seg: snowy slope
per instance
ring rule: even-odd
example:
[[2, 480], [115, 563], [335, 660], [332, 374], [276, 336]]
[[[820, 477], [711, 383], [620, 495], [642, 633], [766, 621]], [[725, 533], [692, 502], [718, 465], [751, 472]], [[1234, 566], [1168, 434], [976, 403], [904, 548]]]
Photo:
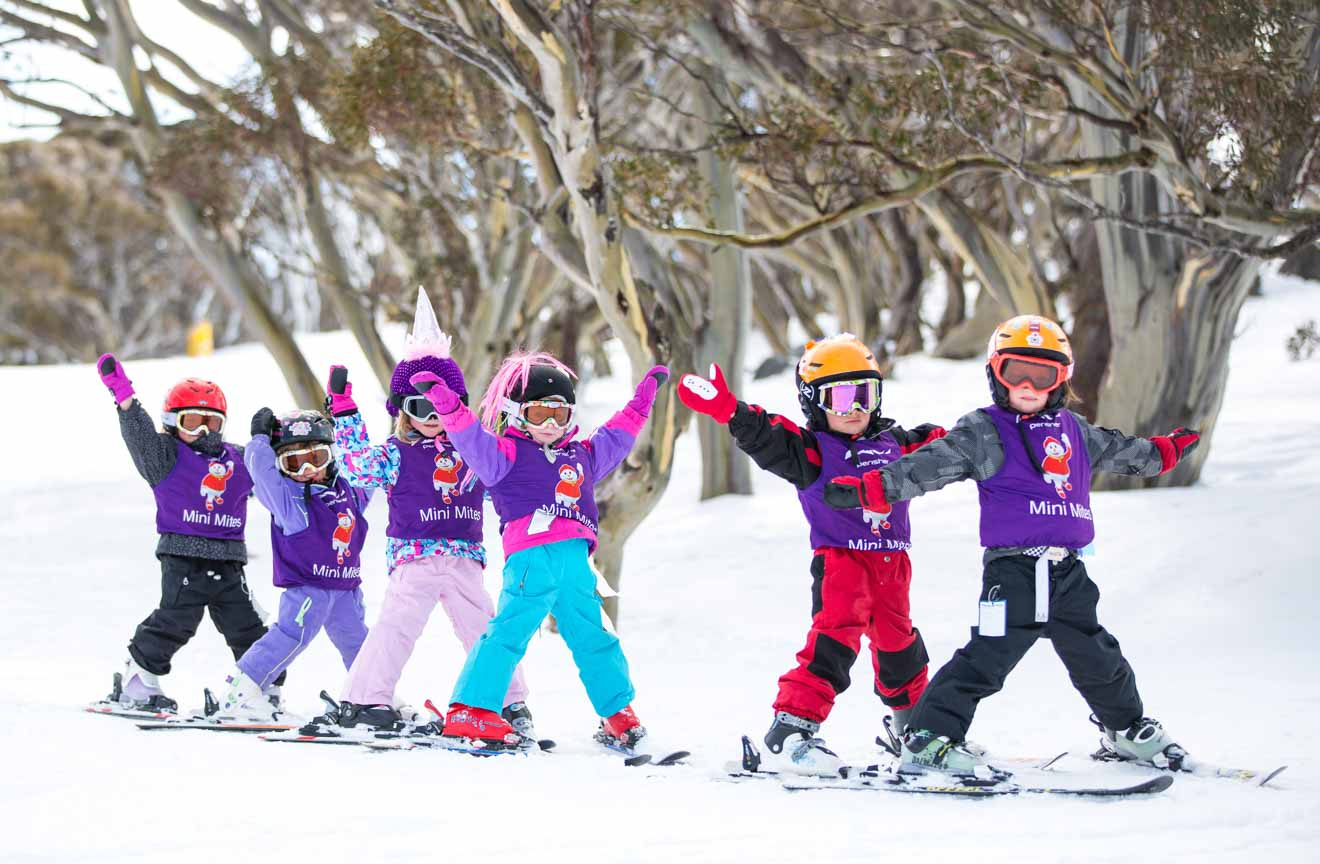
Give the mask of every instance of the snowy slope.
[[[526, 663], [540, 733], [560, 740], [560, 752], [540, 758], [483, 760], [436, 752], [371, 753], [349, 748], [299, 747], [204, 733], [141, 733], [131, 723], [79, 713], [79, 705], [106, 692], [134, 627], [158, 599], [151, 498], [122, 448], [112, 407], [90, 366], [0, 370], [5, 406], [0, 449], [7, 457], [0, 498], [0, 542], [5, 603], [0, 634], [0, 733], [8, 747], [0, 787], [0, 857], [7, 861], [491, 860], [512, 855], [523, 861], [869, 861], [914, 856], [935, 860], [1134, 861], [1315, 861], [1320, 847], [1320, 764], [1316, 578], [1320, 563], [1320, 363], [1289, 364], [1281, 343], [1302, 319], [1320, 315], [1320, 290], [1277, 279], [1242, 314], [1226, 405], [1203, 482], [1197, 488], [1095, 496], [1099, 555], [1088, 564], [1103, 593], [1102, 618], [1134, 664], [1146, 705], [1195, 755], [1245, 766], [1291, 763], [1274, 790], [1183, 777], [1158, 798], [1109, 802], [1033, 798], [975, 802], [847, 792], [787, 793], [770, 784], [722, 784], [709, 779], [746, 733], [764, 733], [776, 684], [805, 636], [809, 610], [806, 529], [789, 485], [762, 474], [755, 497], [698, 503], [698, 447], [693, 433], [681, 440], [671, 489], [628, 550], [621, 627], [639, 693], [636, 708], [658, 739], [695, 751], [695, 765], [662, 773], [624, 768], [589, 745], [594, 719], [561, 640], [546, 632], [533, 641]], [[913, 610], [937, 666], [965, 641], [974, 616], [979, 573], [974, 486], [962, 484], [915, 502]], [[1087, 710], [1046, 643], [1027, 656], [1001, 694], [984, 702], [971, 735], [1000, 754], [1036, 756], [1095, 746]], [[128, 371], [149, 406], [185, 373], [215, 377], [231, 394], [233, 439], [245, 440], [248, 416], [262, 404], [287, 407], [288, 393], [264, 351], [249, 345], [205, 359], [130, 363]], [[951, 422], [987, 399], [979, 365], [915, 358], [885, 387], [887, 413], [904, 423]], [[399, 686], [404, 699], [445, 701], [462, 657], [442, 612], [436, 614]], [[865, 658], [824, 733], [852, 761], [869, 760], [883, 710], [870, 688]], [[206, 623], [176, 659], [167, 690], [188, 707], [233, 664], [219, 635]], [[310, 712], [321, 687], [337, 693], [344, 671], [331, 645], [321, 639], [292, 667], [285, 697]], [[315, 369], [340, 361], [357, 371], [359, 394], [371, 391], [360, 354], [341, 333], [302, 340]], [[264, 608], [276, 608], [264, 514], [254, 502], [249, 578]], [[384, 496], [372, 508], [365, 591], [374, 609], [384, 582]], [[740, 396], [795, 415], [789, 377], [749, 385]], [[590, 414], [599, 421], [628, 395], [625, 381], [593, 382]], [[375, 393], [361, 397], [374, 435], [387, 433]], [[487, 581], [497, 591], [499, 555]]]

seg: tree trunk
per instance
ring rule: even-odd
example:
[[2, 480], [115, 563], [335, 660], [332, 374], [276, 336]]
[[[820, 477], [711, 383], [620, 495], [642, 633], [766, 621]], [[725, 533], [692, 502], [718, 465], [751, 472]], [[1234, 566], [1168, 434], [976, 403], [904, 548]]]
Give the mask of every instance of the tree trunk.
[[897, 209], [884, 214], [883, 223], [886, 235], [894, 251], [896, 281], [890, 304], [890, 314], [886, 339], [893, 344], [893, 355], [900, 356], [920, 352], [924, 346], [920, 325], [920, 302], [924, 271], [922, 258], [917, 242], [909, 230], [903, 213]]
[[983, 285], [978, 292], [972, 316], [951, 329], [932, 351], [933, 356], [948, 359], [969, 359], [983, 356], [990, 336], [996, 326], [1010, 315]]
[[[698, 334], [698, 344], [695, 352], [696, 368], [703, 375], [711, 364], [720, 364], [733, 391], [737, 393], [744, 378], [744, 349], [751, 318], [751, 282], [746, 254], [733, 244], [713, 248], [708, 255], [710, 274], [709, 304]], [[702, 466], [701, 501], [727, 494], [750, 495], [751, 491], [749, 458], [735, 445], [732, 437], [720, 423], [698, 421]], [[700, 155], [700, 166], [711, 192], [706, 214], [716, 229], [740, 232], [744, 230], [743, 212], [735, 182], [736, 165], [711, 147]], [[703, 113], [713, 127], [722, 120], [720, 105], [705, 88], [697, 87]], [[724, 80], [717, 70], [708, 68], [709, 87], [725, 89]]]
[[1077, 256], [1078, 270], [1068, 276], [1071, 286], [1069, 292], [1070, 304], [1073, 308], [1073, 321], [1070, 339], [1074, 353], [1075, 365], [1070, 385], [1079, 403], [1075, 409], [1093, 422], [1097, 414], [1099, 393], [1112, 348], [1103, 278], [1100, 271], [1098, 242], [1094, 226], [1089, 226], [1081, 235]]

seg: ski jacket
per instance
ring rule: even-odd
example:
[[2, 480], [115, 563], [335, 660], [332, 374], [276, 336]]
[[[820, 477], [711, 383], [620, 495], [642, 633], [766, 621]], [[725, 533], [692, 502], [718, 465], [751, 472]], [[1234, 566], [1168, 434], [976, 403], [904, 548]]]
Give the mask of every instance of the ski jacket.
[[[450, 536], [410, 536], [407, 530], [395, 521], [396, 489], [403, 460], [401, 447], [410, 446], [392, 436], [382, 445], [371, 445], [360, 412], [334, 417], [336, 456], [341, 472], [352, 485], [365, 488], [385, 488], [391, 510], [386, 540], [387, 563], [389, 572], [408, 561], [435, 556], [451, 556], [475, 560], [484, 567], [486, 563], [484, 544], [480, 538], [481, 516], [476, 517], [477, 531], [466, 539]], [[482, 512], [484, 489], [479, 480], [474, 482], [476, 494], [465, 496], [463, 506], [475, 508], [478, 514]], [[441, 469], [434, 465], [422, 482], [432, 484], [436, 492], [443, 484], [436, 485], [434, 472]]]
[[907, 504], [896, 504], [888, 519], [868, 510], [839, 511], [824, 504], [823, 487], [835, 476], [856, 476], [890, 462], [924, 444], [936, 427], [927, 423], [908, 432], [886, 418], [868, 438], [856, 438], [827, 431], [817, 432], [757, 406], [739, 402], [728, 426], [739, 448], [748, 454], [758, 466], [794, 484], [811, 530], [811, 544], [814, 549], [831, 547], [870, 551], [904, 551], [911, 545]]
[[268, 435], [258, 434], [248, 444], [243, 458], [254, 482], [257, 499], [270, 511], [272, 518], [271, 534], [274, 557], [274, 582], [277, 586], [308, 585], [321, 588], [350, 589], [360, 585], [360, 563], [358, 555], [368, 529], [364, 514], [375, 490], [351, 486], [345, 478], [337, 474], [325, 484], [299, 482], [281, 473], [276, 465], [276, 456]]
[[[134, 399], [128, 408], [117, 411], [121, 435], [137, 471], [154, 491], [170, 477], [176, 467], [181, 449], [185, 448], [206, 457], [220, 457], [228, 449], [227, 459], [242, 460], [243, 446], [234, 444], [225, 444], [218, 435], [206, 435], [191, 444], [185, 444], [173, 434], [160, 431], [138, 400]], [[203, 536], [199, 534], [161, 530], [155, 554], [245, 563], [247, 559], [245, 540], [241, 539]], [[240, 494], [244, 499], [250, 493], [245, 490]]]
[[553, 447], [543, 447], [512, 428], [499, 437], [483, 427], [474, 413], [461, 402], [453, 412], [442, 416], [451, 441], [488, 490], [501, 523], [500, 529], [506, 558], [523, 549], [569, 539], [585, 539], [593, 551], [596, 545], [598, 516], [594, 499], [594, 486], [618, 466], [628, 454], [647, 418], [626, 406], [585, 440], [573, 440], [570, 435]]
[[[1004, 468], [1007, 458], [1036, 460], [1042, 490], [1052, 481], [1046, 475], [1044, 460], [1050, 452], [1028, 454], [1020, 440], [1008, 435], [1008, 449], [992, 411], [1015, 417], [1014, 413], [990, 406], [964, 415], [945, 436], [880, 469], [886, 496], [891, 503], [908, 500], [960, 480], [972, 479], [982, 487], [982, 508], [987, 506], [987, 486], [992, 493], [1007, 491], [992, 482]], [[1158, 448], [1149, 440], [1091, 424], [1073, 412], [1064, 410], [1032, 416], [1066, 423], [1067, 429], [1078, 429], [1077, 441], [1069, 437], [1072, 452], [1067, 453], [1073, 465], [1083, 464], [1087, 469], [1084, 485], [1089, 487], [1090, 475], [1099, 472], [1148, 477], [1157, 476], [1163, 468]], [[988, 550], [986, 560], [1008, 554], [1019, 554], [1027, 544], [1000, 545], [994, 533], [983, 531], [983, 544]], [[1062, 541], [1043, 545], [1068, 545]]]

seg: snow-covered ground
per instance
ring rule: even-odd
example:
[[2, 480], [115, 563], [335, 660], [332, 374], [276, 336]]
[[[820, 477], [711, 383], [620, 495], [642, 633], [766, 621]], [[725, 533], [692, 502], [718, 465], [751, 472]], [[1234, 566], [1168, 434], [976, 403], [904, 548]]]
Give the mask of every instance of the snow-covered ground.
[[[111, 404], [90, 366], [0, 370], [0, 451], [7, 455], [1, 490], [0, 734], [5, 744], [0, 783], [0, 856], [6, 861], [521, 860], [800, 862], [905, 859], [980, 861], [1314, 861], [1320, 858], [1320, 651], [1316, 646], [1320, 549], [1320, 363], [1287, 363], [1282, 344], [1298, 323], [1320, 313], [1320, 289], [1276, 279], [1243, 310], [1226, 403], [1203, 480], [1196, 488], [1096, 495], [1098, 554], [1088, 565], [1103, 593], [1102, 620], [1120, 640], [1138, 675], [1148, 713], [1162, 720], [1195, 755], [1240, 766], [1291, 765], [1271, 789], [1181, 776], [1167, 794], [1140, 800], [999, 799], [981, 802], [853, 792], [787, 793], [771, 783], [714, 783], [720, 764], [737, 756], [739, 734], [765, 732], [776, 685], [805, 636], [809, 614], [808, 535], [791, 488], [766, 474], [756, 477], [756, 497], [700, 502], [696, 435], [681, 439], [671, 488], [627, 550], [621, 629], [639, 693], [635, 707], [658, 739], [694, 751], [692, 766], [666, 770], [629, 769], [592, 749], [593, 716], [561, 639], [546, 632], [534, 640], [526, 661], [538, 731], [561, 742], [552, 755], [484, 760], [437, 752], [375, 753], [349, 748], [277, 745], [207, 732], [143, 733], [127, 721], [82, 714], [79, 707], [106, 693], [133, 629], [158, 599], [151, 496], [124, 453]], [[979, 574], [974, 486], [962, 483], [914, 503], [914, 615], [937, 666], [965, 641], [974, 617]], [[1003, 755], [1092, 750], [1097, 736], [1049, 645], [1039, 645], [979, 713], [971, 736]], [[288, 393], [265, 351], [248, 345], [209, 358], [130, 363], [127, 370], [150, 407], [185, 373], [212, 376], [230, 393], [232, 439], [245, 440], [248, 416], [262, 404], [288, 408]], [[887, 413], [905, 424], [952, 421], [987, 399], [980, 365], [915, 358], [884, 388]], [[873, 760], [883, 708], [871, 692], [865, 654], [824, 733], [849, 761]], [[445, 702], [462, 658], [443, 613], [436, 614], [400, 684], [407, 700]], [[177, 658], [166, 689], [187, 708], [233, 664], [218, 633], [206, 622]], [[344, 671], [329, 641], [321, 639], [292, 667], [285, 693], [294, 708], [313, 711], [321, 687], [337, 694]], [[314, 368], [349, 364], [374, 435], [387, 431], [360, 354], [342, 333], [302, 340]], [[276, 608], [264, 514], [254, 502], [249, 579], [265, 609]], [[384, 586], [383, 495], [370, 511], [374, 527], [364, 554], [369, 624]], [[785, 375], [745, 387], [742, 397], [795, 416], [791, 378]], [[589, 388], [591, 416], [602, 420], [629, 392], [625, 381], [601, 381]], [[497, 591], [500, 556], [493, 531], [488, 586]]]

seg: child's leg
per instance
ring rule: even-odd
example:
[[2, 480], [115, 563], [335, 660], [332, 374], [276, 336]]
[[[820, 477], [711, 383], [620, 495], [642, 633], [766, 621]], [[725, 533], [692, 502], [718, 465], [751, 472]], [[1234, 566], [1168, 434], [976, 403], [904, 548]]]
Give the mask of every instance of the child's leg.
[[1098, 719], [1110, 729], [1124, 730], [1143, 716], [1143, 706], [1137, 688], [1133, 671], [1121, 652], [1118, 640], [1099, 624], [1097, 614], [1099, 591], [1079, 559], [1073, 558], [1052, 566], [1055, 587], [1051, 602], [1048, 632], [1055, 650], [1067, 669], [1072, 683], [1086, 700]]
[[876, 693], [887, 706], [894, 709], [909, 709], [918, 702], [927, 685], [929, 657], [920, 634], [912, 624], [910, 616], [910, 587], [912, 574], [910, 560], [906, 553], [874, 553], [864, 553], [871, 575], [870, 593], [872, 598], [871, 619], [867, 634], [871, 644]]
[[139, 624], [128, 646], [129, 652], [135, 662], [148, 672], [157, 675], [169, 674], [173, 655], [194, 636], [204, 613], [208, 597], [204, 580], [207, 569], [215, 566], [218, 562], [164, 554], [161, 559], [161, 600], [158, 608]]
[[980, 700], [999, 691], [1008, 675], [1043, 632], [1042, 625], [1035, 623], [1034, 559], [1019, 555], [994, 560], [985, 566], [981, 599], [986, 600], [992, 588], [998, 587], [997, 598], [1006, 601], [1006, 631], [1004, 637], [983, 637], [974, 627], [971, 640], [950, 659], [935, 675], [908, 719], [908, 728], [930, 730], [955, 742], [964, 740]]
[[586, 541], [574, 540], [552, 544], [548, 547], [562, 563], [564, 581], [552, 610], [562, 636], [572, 654], [588, 696], [598, 716], [608, 718], [629, 705], [635, 696], [626, 659], [617, 636], [603, 625], [601, 601], [596, 593], [596, 575], [589, 565]]
[[[463, 647], [469, 652], [485, 630], [495, 613], [494, 605], [483, 584], [483, 567], [472, 559], [450, 556], [435, 559], [448, 574], [448, 578], [441, 588], [440, 600]], [[504, 697], [504, 706], [525, 701], [528, 691], [520, 664], [514, 670], [508, 690]]]
[[258, 611], [246, 583], [243, 565], [236, 562], [217, 562], [212, 574], [207, 579], [210, 595], [208, 611], [215, 626], [225, 639], [236, 660], [242, 656], [255, 642], [265, 635], [267, 628]]
[[516, 667], [526, 651], [528, 643], [554, 604], [561, 578], [560, 565], [547, 553], [548, 546], [537, 546], [517, 552], [507, 559], [503, 573], [503, 585], [496, 614], [472, 649], [456, 683], [450, 702], [499, 713]]
[[344, 700], [361, 705], [393, 704], [397, 682], [439, 597], [447, 574], [436, 556], [404, 562], [392, 570], [378, 617], [352, 663], [342, 694]]
[[798, 665], [779, 678], [779, 691], [773, 707], [776, 712], [784, 712], [819, 723], [828, 717], [837, 695], [850, 686], [850, 670], [859, 652], [861, 636], [869, 621], [871, 601], [868, 592], [868, 577], [864, 567], [848, 554], [839, 550], [825, 549], [814, 555], [812, 562], [812, 620], [805, 647], [797, 654]]
[[305, 586], [287, 588], [281, 596], [278, 622], [238, 660], [239, 669], [265, 689], [280, 675], [307, 646], [323, 626], [331, 611], [333, 599], [327, 590]]
[[368, 636], [368, 630], [365, 624], [365, 607], [362, 593], [360, 587], [349, 591], [334, 591], [329, 612], [324, 625], [328, 636], [339, 652], [344, 663], [346, 670], [351, 668], [364, 642]]

